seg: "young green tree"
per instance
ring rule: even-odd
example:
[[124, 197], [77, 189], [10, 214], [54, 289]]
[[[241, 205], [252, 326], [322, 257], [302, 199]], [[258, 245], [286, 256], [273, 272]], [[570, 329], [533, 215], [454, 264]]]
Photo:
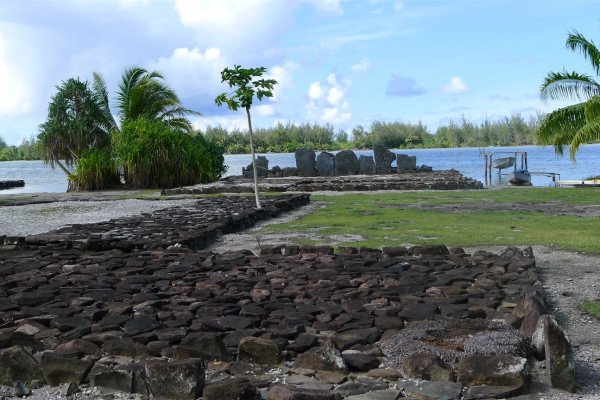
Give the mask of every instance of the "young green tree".
[[253, 68], [243, 68], [238, 65], [234, 65], [234, 69], [226, 68], [221, 72], [222, 82], [226, 82], [230, 88], [236, 88], [232, 93], [223, 93], [215, 98], [215, 103], [219, 106], [225, 103], [230, 110], [236, 111], [241, 107], [245, 108], [247, 114], [253, 170], [256, 204], [257, 208], [261, 208], [259, 197], [259, 193], [252, 128], [250, 109], [255, 95], [260, 102], [265, 97], [273, 97], [272, 91], [277, 82], [275, 79], [263, 79], [262, 76], [267, 71], [265, 67]]
[[[575, 72], [549, 72], [540, 88], [542, 100], [573, 99], [581, 102], [554, 111], [546, 116], [536, 133], [538, 144], [552, 144], [555, 148], [556, 153], [562, 155], [564, 146], [570, 145], [570, 157], [575, 161], [575, 155], [580, 145], [600, 140], [600, 83], [588, 75]], [[597, 77], [600, 77], [600, 50], [595, 44], [576, 31], [568, 35], [565, 45], [570, 50], [581, 53], [590, 63]]]

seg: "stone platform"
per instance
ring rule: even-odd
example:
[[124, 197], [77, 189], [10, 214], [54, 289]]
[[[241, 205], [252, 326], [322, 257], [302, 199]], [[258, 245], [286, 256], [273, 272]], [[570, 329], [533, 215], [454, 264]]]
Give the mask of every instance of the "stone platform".
[[[193, 238], [194, 226], [203, 232], [201, 212], [215, 217], [209, 225], [225, 231], [217, 222], [241, 213], [244, 206], [227, 206], [221, 214], [216, 204], [224, 204], [218, 197], [211, 208], [209, 198], [198, 203], [197, 212], [176, 208], [135, 218], [85, 226], [22, 239], [0, 250], [0, 385], [9, 385], [18, 380], [28, 386], [65, 384], [90, 385], [101, 391], [119, 390], [156, 398], [220, 400], [237, 399], [346, 399], [354, 400], [412, 398], [445, 399], [504, 398], [527, 394], [532, 380], [532, 367], [544, 360], [550, 385], [573, 391], [573, 373], [569, 344], [553, 319], [546, 314], [543, 289], [535, 272], [535, 260], [530, 251], [511, 248], [499, 255], [483, 252], [470, 255], [461, 250], [438, 245], [376, 249], [341, 247], [335, 255], [333, 247], [285, 246], [263, 248], [259, 256], [246, 251], [220, 254], [196, 251], [199, 241]], [[272, 199], [284, 209], [309, 198]], [[174, 236], [179, 226], [183, 236]]]
[[[260, 190], [264, 192], [304, 192], [327, 191], [366, 191], [389, 190], [447, 190], [470, 189], [483, 189], [483, 184], [479, 181], [466, 177], [455, 170], [442, 170], [444, 171], [420, 172], [412, 172], [399, 174], [377, 175], [363, 175], [320, 177], [299, 177], [265, 178], [259, 179]], [[199, 194], [224, 193], [252, 193], [254, 189], [252, 180], [243, 178], [239, 176], [231, 176], [209, 184], [203, 184], [187, 187], [162, 190], [162, 195]]]

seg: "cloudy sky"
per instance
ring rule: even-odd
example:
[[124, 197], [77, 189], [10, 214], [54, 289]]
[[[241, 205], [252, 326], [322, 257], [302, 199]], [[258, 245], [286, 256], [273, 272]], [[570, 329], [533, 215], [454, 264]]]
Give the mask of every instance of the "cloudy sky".
[[575, 29], [600, 43], [600, 3], [593, 0], [528, 1], [476, 0], [467, 1], [297, 0], [0, 0], [0, 135], [11, 145], [36, 134], [38, 125], [45, 121], [49, 99], [55, 92], [56, 85], [72, 76], [91, 81], [93, 71], [104, 74], [112, 94], [124, 69], [133, 65], [162, 72], [187, 106], [204, 114], [193, 121], [198, 128], [219, 124], [228, 129], [245, 128], [245, 115], [214, 106], [214, 97], [228, 88], [220, 83], [220, 71], [237, 63], [245, 67], [268, 67], [269, 76], [279, 81], [274, 98], [252, 106], [254, 126], [268, 127], [279, 121], [330, 123], [338, 129], [350, 130], [359, 123], [368, 128], [373, 121], [425, 122], [431, 132], [452, 119], [464, 117], [479, 122], [518, 113], [546, 112], [567, 103], [541, 103], [538, 90], [545, 73], [565, 69], [594, 74], [583, 58], [564, 48], [566, 34]]

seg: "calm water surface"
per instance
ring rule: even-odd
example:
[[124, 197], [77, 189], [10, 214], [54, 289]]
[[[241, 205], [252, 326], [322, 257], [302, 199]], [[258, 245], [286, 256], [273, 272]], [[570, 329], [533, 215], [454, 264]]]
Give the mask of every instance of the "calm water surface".
[[[528, 155], [528, 165], [530, 171], [550, 172], [560, 173], [563, 180], [582, 180], [593, 175], [600, 175], [600, 144], [583, 146], [577, 154], [577, 163], [573, 163], [567, 156], [557, 158], [552, 147], [539, 147], [535, 146], [486, 148], [488, 152], [504, 152], [526, 151]], [[58, 169], [54, 170], [40, 161], [8, 161], [0, 163], [0, 180], [25, 180], [25, 187], [0, 191], [0, 195], [14, 193], [65, 192], [67, 187], [67, 181], [65, 175]], [[455, 169], [467, 176], [484, 182], [484, 159], [480, 154], [480, 148], [458, 148], [449, 149], [392, 150], [395, 152], [417, 157], [417, 165], [425, 164], [431, 166], [436, 170]], [[242, 168], [251, 163], [251, 155], [225, 155], [225, 162], [230, 167], [226, 175], [240, 175]], [[269, 161], [269, 168], [277, 165], [282, 168], [295, 166], [294, 153], [270, 153], [265, 155]], [[533, 175], [532, 182], [535, 186], [553, 186], [551, 177]], [[506, 176], [499, 179], [494, 169], [492, 184], [497, 185], [506, 185]], [[356, 155], [373, 155], [372, 151], [357, 151]], [[493, 157], [507, 156], [508, 154]]]

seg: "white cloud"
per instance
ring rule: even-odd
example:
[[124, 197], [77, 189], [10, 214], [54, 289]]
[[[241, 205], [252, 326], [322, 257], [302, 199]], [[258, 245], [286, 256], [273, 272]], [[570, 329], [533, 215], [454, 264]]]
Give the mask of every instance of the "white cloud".
[[138, 3], [142, 3], [143, 5], [147, 5], [149, 4], [149, 0], [119, 0], [119, 2], [120, 6], [126, 9], [131, 8], [137, 4]]
[[308, 3], [314, 4], [317, 9], [318, 10], [324, 13], [330, 14], [341, 15], [344, 13], [343, 8], [341, 4], [341, 0], [312, 0]]
[[269, 117], [273, 116], [277, 113], [273, 104], [268, 104], [266, 105], [261, 105], [253, 106], [252, 108], [259, 117]]
[[224, 53], [229, 55], [236, 54], [236, 63], [239, 58], [256, 60], [261, 59], [269, 49], [277, 48], [276, 44], [281, 35], [293, 25], [293, 11], [296, 7], [295, 3], [285, 1], [247, 0], [242, 1], [236, 0], [175, 0], [175, 8], [179, 15], [182, 24], [195, 32], [196, 43], [201, 47], [219, 47]]
[[356, 73], [361, 73], [367, 71], [370, 67], [371, 63], [367, 57], [364, 57], [360, 62], [352, 66], [352, 71]]
[[14, 25], [8, 24], [4, 24], [0, 33], [0, 77], [0, 117], [15, 116], [26, 114], [32, 111], [35, 93], [38, 82], [38, 74], [36, 74], [34, 65], [39, 61], [37, 56], [29, 46], [22, 46], [18, 39], [25, 35], [22, 29]]
[[351, 80], [337, 76], [337, 74], [333, 73], [327, 77], [325, 82], [315, 82], [310, 85], [308, 92], [308, 101], [306, 105], [308, 118], [313, 120], [315, 119], [320, 122], [339, 123], [349, 120], [352, 116], [349, 103], [346, 98], [351, 84]]
[[455, 76], [453, 77], [452, 77], [449, 83], [445, 85], [442, 92], [448, 94], [456, 94], [468, 92], [469, 90], [466, 84], [460, 76]]
[[174, 88], [181, 98], [207, 94], [213, 97], [222, 91], [223, 87], [220, 74], [223, 69], [228, 66], [228, 61], [221, 53], [220, 49], [216, 48], [211, 48], [207, 49], [203, 52], [196, 48], [191, 49], [185, 48], [179, 48], [174, 50], [171, 56], [167, 57], [161, 57], [156, 61], [151, 63], [149, 69], [160, 71], [165, 77], [167, 82]]
[[247, 131], [248, 129], [247, 119], [244, 111], [243, 115], [245, 116], [235, 117], [216, 116], [210, 117], [201, 117], [194, 120], [192, 122], [195, 129], [199, 129], [204, 132], [208, 126], [221, 126], [226, 129], [230, 133], [234, 131]]
[[287, 61], [281, 65], [276, 65], [269, 68], [267, 73], [265, 77], [267, 79], [275, 79], [277, 83], [274, 88], [272, 100], [275, 101], [281, 100], [282, 95], [286, 93], [291, 90], [294, 86], [293, 79], [293, 72], [299, 65], [291, 61]]
[[320, 83], [319, 82], [315, 82], [310, 85], [308, 93], [310, 98], [314, 100], [319, 99], [323, 96], [324, 90]]

